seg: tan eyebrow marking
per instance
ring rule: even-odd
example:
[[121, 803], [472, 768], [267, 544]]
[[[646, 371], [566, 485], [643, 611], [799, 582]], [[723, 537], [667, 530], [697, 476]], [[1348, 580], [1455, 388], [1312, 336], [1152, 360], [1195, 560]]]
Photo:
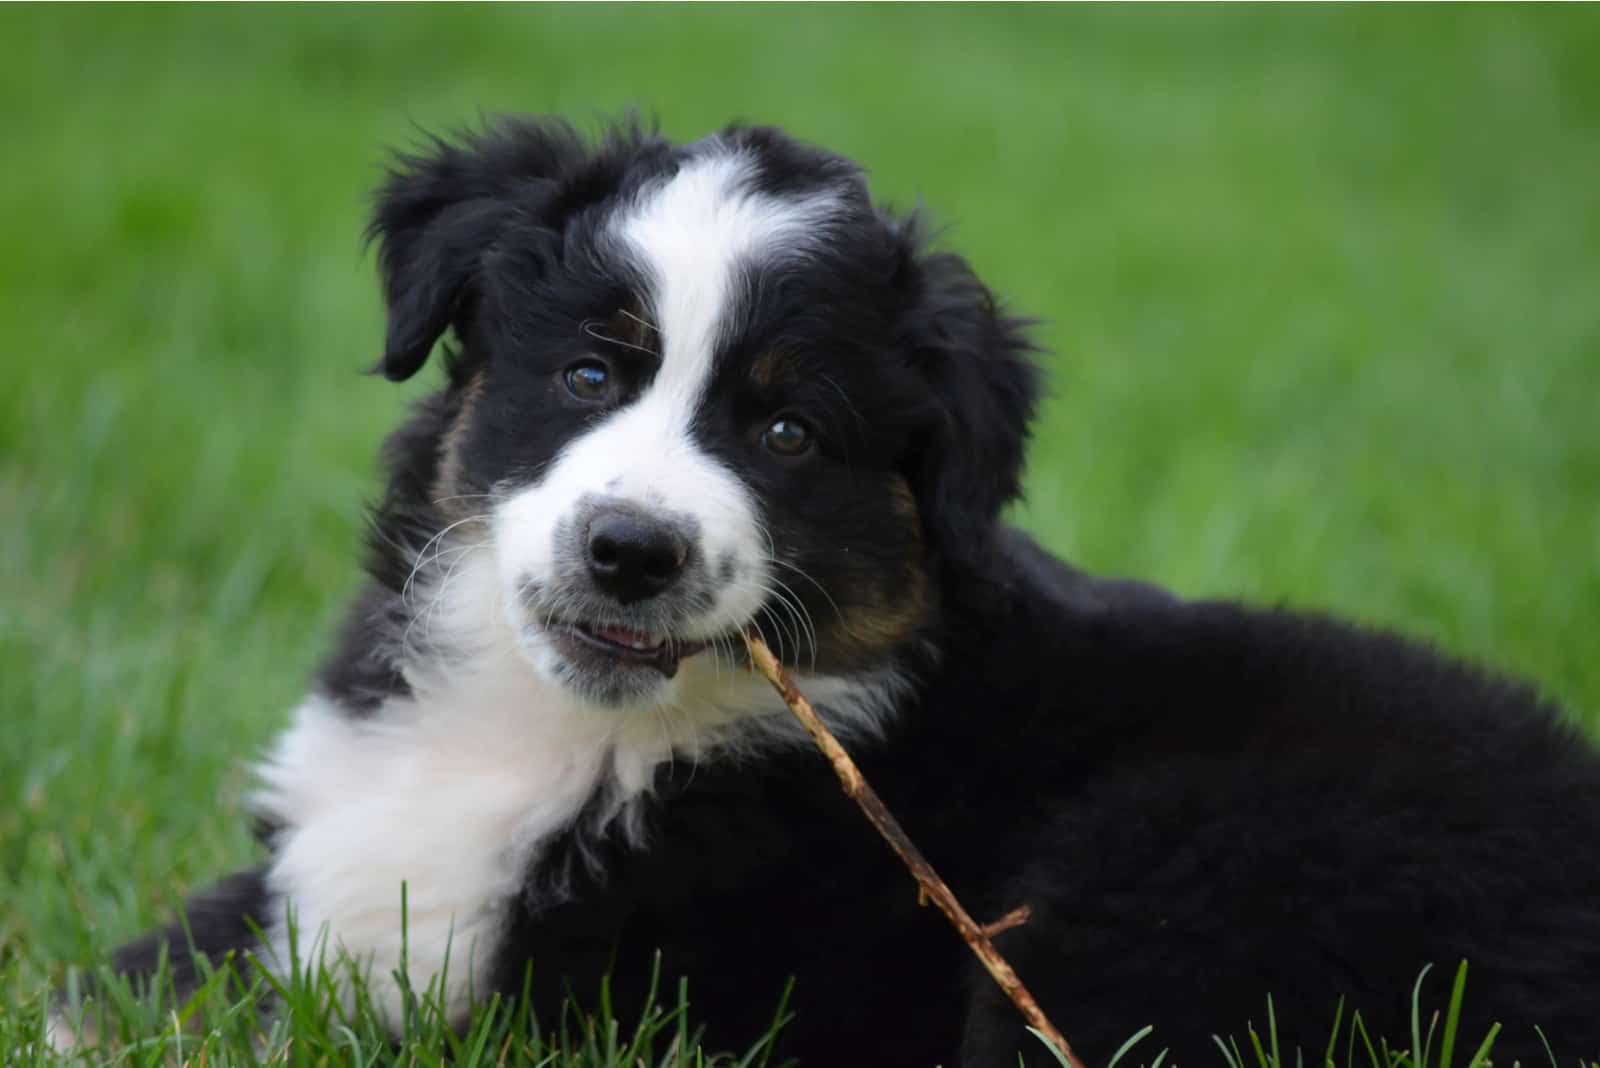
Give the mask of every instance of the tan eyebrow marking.
[[750, 379], [760, 388], [771, 388], [788, 378], [792, 377], [793, 361], [789, 354], [779, 351], [768, 351], [755, 359], [750, 368]]

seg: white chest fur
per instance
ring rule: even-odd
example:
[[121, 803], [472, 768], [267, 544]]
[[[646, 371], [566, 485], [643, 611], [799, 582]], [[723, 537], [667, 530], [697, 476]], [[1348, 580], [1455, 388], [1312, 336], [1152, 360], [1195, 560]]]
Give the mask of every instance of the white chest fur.
[[[305, 703], [262, 772], [261, 809], [285, 824], [268, 880], [291, 910], [303, 947], [341, 951], [371, 970], [377, 1004], [397, 1009], [399, 991], [386, 979], [401, 963], [403, 933], [411, 977], [424, 984], [449, 968], [445, 1002], [453, 1016], [465, 1010], [491, 961], [499, 926], [540, 842], [572, 821], [611, 761], [604, 726], [548, 721], [535, 710], [487, 701], [449, 722], [418, 701], [409, 709], [387, 706], [378, 720], [359, 720], [315, 697]], [[279, 917], [271, 931], [280, 966], [287, 960], [284, 924]], [[402, 926], [402, 884], [407, 905]]]
[[[450, 634], [474, 635], [471, 654], [454, 658], [448, 669], [420, 664], [407, 672], [413, 692], [362, 716], [317, 695], [306, 700], [261, 767], [256, 808], [279, 826], [268, 882], [279, 897], [268, 936], [278, 969], [289, 963], [285, 914], [292, 915], [303, 967], [321, 954], [331, 966], [343, 954], [367, 971], [373, 1001], [394, 1024], [400, 1019], [401, 989], [390, 978], [405, 960], [412, 988], [424, 989], [444, 975], [443, 1000], [452, 1021], [463, 1019], [485, 987], [508, 907], [526, 885], [541, 845], [569, 826], [598, 789], [623, 809], [648, 791], [656, 766], [667, 759], [699, 761], [727, 748], [800, 742], [804, 739], [766, 684], [738, 669], [697, 658], [680, 673], [676, 702], [651, 708], [607, 709], [581, 701], [539, 676], [492, 614], [478, 609], [475, 628], [462, 618], [446, 621]], [[814, 677], [806, 687], [836, 709], [835, 722], [844, 730], [873, 730], [890, 704], [893, 677], [852, 680]], [[491, 574], [464, 574], [450, 601], [492, 605]]]

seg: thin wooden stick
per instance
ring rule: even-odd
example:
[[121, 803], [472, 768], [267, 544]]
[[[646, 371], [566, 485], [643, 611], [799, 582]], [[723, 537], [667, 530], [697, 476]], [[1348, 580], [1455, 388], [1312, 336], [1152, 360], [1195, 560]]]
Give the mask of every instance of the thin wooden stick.
[[1018, 907], [1000, 918], [990, 923], [983, 925], [982, 929], [985, 935], [991, 939], [1004, 931], [1025, 925], [1031, 918], [1031, 909], [1026, 905]]
[[1025, 905], [987, 926], [976, 923], [906, 834], [864, 778], [856, 764], [825, 725], [763, 640], [757, 634], [746, 632], [745, 640], [753, 665], [769, 680], [832, 766], [847, 795], [852, 798], [902, 860], [919, 886], [919, 899], [933, 901], [1031, 1026], [1049, 1040], [1073, 1068], [1084, 1068], [1063, 1037], [1050, 1022], [1012, 968], [992, 944], [990, 936], [1026, 923], [1029, 914]]

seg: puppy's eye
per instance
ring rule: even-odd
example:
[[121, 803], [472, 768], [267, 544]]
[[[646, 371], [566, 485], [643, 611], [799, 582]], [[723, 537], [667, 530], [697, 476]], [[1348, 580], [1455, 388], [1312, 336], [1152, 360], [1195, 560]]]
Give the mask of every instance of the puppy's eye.
[[611, 377], [608, 369], [602, 364], [596, 361], [586, 361], [573, 365], [567, 369], [564, 376], [568, 390], [579, 399], [591, 402], [600, 402], [609, 398], [611, 391]]
[[792, 457], [801, 455], [810, 449], [812, 444], [812, 435], [810, 429], [804, 423], [793, 417], [787, 416], [776, 420], [763, 432], [762, 443], [767, 450], [779, 456]]

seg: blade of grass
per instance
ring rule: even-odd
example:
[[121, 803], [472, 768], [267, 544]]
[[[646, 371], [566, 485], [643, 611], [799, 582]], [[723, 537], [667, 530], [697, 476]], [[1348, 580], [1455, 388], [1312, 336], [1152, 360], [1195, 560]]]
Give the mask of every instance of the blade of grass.
[[1468, 1063], [1467, 1068], [1485, 1068], [1490, 1063], [1489, 1058], [1501, 1027], [1497, 1021], [1491, 1027]]
[[1272, 1064], [1275, 1068], [1283, 1068], [1276, 1021], [1275, 1008], [1270, 992], [1267, 996], [1267, 1014]]
[[1274, 1062], [1270, 1061], [1263, 1047], [1259, 1036], [1253, 1025], [1247, 1025], [1247, 1036], [1256, 1056], [1258, 1068], [1279, 1068]]
[[[1147, 1025], [1127, 1038], [1115, 1052], [1108, 1063], [1107, 1068], [1114, 1068], [1125, 1055], [1136, 1045], [1154, 1031], [1154, 1025]], [[1046, 1044], [1061, 1064], [1068, 1065], [1067, 1061], [1059, 1052], [1054, 1050], [1044, 1035], [1030, 1027], [1029, 1031]]]
[[[1321, 1068], [1334, 1068], [1333, 1055], [1340, 1031], [1343, 1018], [1343, 1011], [1345, 1003], [1344, 997], [1342, 995], [1337, 1002], [1335, 1017], [1323, 1058]], [[1346, 1067], [1348, 1068], [1348, 1055]]]
[[1242, 1061], [1237, 1055], [1237, 1050], [1230, 1051], [1228, 1044], [1224, 1042], [1220, 1035], [1213, 1034], [1212, 1038], [1221, 1053], [1227, 1068], [1244, 1068]]
[[1427, 1068], [1427, 1050], [1420, 1023], [1420, 994], [1422, 986], [1433, 965], [1429, 963], [1422, 968], [1413, 985], [1411, 1004], [1411, 1050], [1418, 1068]]
[[1459, 964], [1453, 983], [1447, 1010], [1441, 1042], [1438, 1068], [1452, 1068], [1452, 1061], [1469, 964], [1463, 959]]

